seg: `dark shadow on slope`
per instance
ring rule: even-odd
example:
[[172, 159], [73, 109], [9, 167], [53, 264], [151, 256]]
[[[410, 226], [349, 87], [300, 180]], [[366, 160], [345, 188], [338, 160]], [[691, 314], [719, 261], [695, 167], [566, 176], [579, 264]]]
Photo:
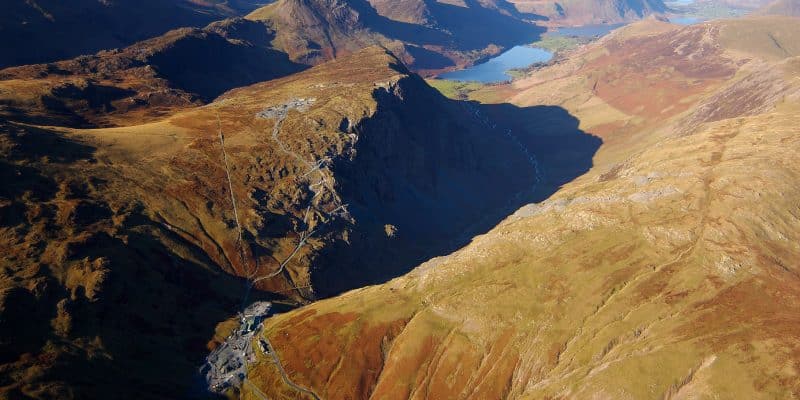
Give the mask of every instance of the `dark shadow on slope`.
[[[105, 52], [65, 61], [57, 65], [22, 67], [0, 71], [0, 79], [45, 80], [52, 77], [57, 84], [50, 88], [44, 84], [42, 93], [20, 100], [7, 96], [0, 100], [0, 118], [38, 125], [63, 126], [89, 128], [108, 125], [113, 116], [142, 112], [149, 116], [161, 114], [168, 110], [197, 105], [201, 99], [207, 103], [228, 90], [289, 75], [309, 67], [292, 62], [287, 54], [270, 47], [276, 33], [263, 23], [236, 18], [217, 22], [204, 29], [183, 28], [171, 31], [164, 35], [141, 42], [122, 50]], [[142, 82], [129, 78], [143, 75]], [[151, 67], [156, 73], [152, 78]], [[68, 75], [77, 78], [67, 80]]]
[[[513, 45], [536, 42], [546, 29], [524, 21], [520, 17], [508, 15], [492, 10], [484, 8], [475, 0], [469, 0], [465, 2], [468, 7], [462, 7], [436, 2], [430, 2], [429, 6], [436, 17], [439, 24], [450, 32], [452, 36], [458, 38], [457, 49], [462, 50], [472, 50], [485, 48], [491, 44], [496, 44], [504, 47]], [[531, 17], [527, 19], [535, 19]]]
[[3, 12], [0, 16], [0, 37], [4, 38], [0, 43], [0, 68], [17, 65], [50, 62], [96, 52], [100, 50], [123, 47], [138, 41], [162, 34], [168, 30], [184, 26], [201, 27], [211, 22], [236, 15], [243, 15], [270, 1], [258, 2], [243, 0], [227, 2], [228, 8], [216, 7], [210, 2], [147, 0], [119, 0], [111, 2], [92, 0], [74, 0], [70, 1], [40, 0], [35, 3], [23, 0], [5, 0], [3, 4]]
[[430, 70], [442, 69], [455, 66], [455, 63], [450, 59], [436, 52], [417, 46], [409, 45], [405, 45], [404, 48], [407, 53], [413, 58], [413, 64], [416, 69], [421, 70], [431, 69]]
[[170, 82], [172, 86], [198, 95], [208, 101], [213, 99], [227, 90], [273, 79], [301, 71], [308, 67], [291, 62], [286, 54], [272, 49], [263, 49], [252, 46], [234, 45], [220, 36], [210, 35], [208, 39], [186, 40], [180, 42], [170, 49], [154, 56], [148, 61], [155, 67], [159, 74]]
[[262, 23], [240, 19], [231, 19], [212, 24], [204, 30], [192, 31], [163, 47], [147, 60], [158, 72], [160, 76], [168, 80], [171, 86], [196, 94], [208, 101], [228, 90], [289, 75], [303, 70], [309, 67], [292, 62], [286, 53], [273, 49], [270, 44], [275, 36], [274, 32]]
[[544, 200], [567, 183], [588, 171], [592, 166], [592, 158], [602, 143], [599, 137], [584, 133], [579, 128], [579, 120], [559, 106], [541, 106], [521, 108], [510, 104], [503, 104], [485, 104], [480, 107], [488, 117], [503, 127], [517, 133], [521, 142], [533, 152], [540, 164], [541, 179], [535, 200], [540, 201]]
[[[415, 76], [405, 80], [391, 91], [378, 91], [375, 96], [380, 104], [377, 115], [356, 127], [359, 134], [355, 160], [335, 165], [342, 195], [356, 221], [346, 241], [340, 240], [318, 258], [312, 277], [317, 296], [326, 297], [351, 289], [384, 282], [407, 272], [420, 263], [436, 256], [445, 255], [465, 245], [476, 235], [487, 231], [523, 205], [546, 199], [563, 185], [588, 171], [602, 140], [578, 129], [579, 121], [560, 107], [517, 107], [509, 104], [487, 105], [445, 99]], [[540, 184], [532, 163], [520, 146], [526, 146], [537, 158], [544, 177]], [[505, 133], [512, 129], [513, 138]]]
[[[426, 1], [426, 6], [431, 12], [432, 26], [396, 21], [380, 15], [366, 0], [352, 0], [348, 3], [358, 12], [362, 25], [389, 38], [395, 39], [421, 46], [427, 45], [444, 47], [462, 51], [480, 50], [492, 45], [506, 46], [537, 41], [545, 29], [522, 20], [520, 16], [484, 7], [474, 0], [467, 1], [467, 7], [456, 6], [433, 1]], [[527, 15], [529, 19], [536, 19], [531, 15]]]

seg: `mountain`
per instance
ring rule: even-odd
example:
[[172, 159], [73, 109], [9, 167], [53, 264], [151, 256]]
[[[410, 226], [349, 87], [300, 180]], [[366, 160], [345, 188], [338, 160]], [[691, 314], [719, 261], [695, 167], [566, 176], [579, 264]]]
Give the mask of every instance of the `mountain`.
[[128, 125], [160, 118], [172, 111], [205, 103], [230, 89], [287, 75], [307, 68], [289, 60], [286, 54], [270, 46], [274, 32], [261, 23], [240, 19], [227, 19], [202, 28], [181, 28], [119, 50], [102, 51], [94, 55], [51, 63], [17, 67], [0, 70], [0, 116], [13, 120], [38, 124], [92, 127]]
[[275, 44], [289, 54], [292, 60], [301, 63], [316, 63], [350, 53], [366, 46], [378, 44], [390, 49], [415, 71], [430, 73], [471, 63], [483, 57], [497, 53], [503, 48], [536, 40], [544, 30], [531, 22], [540, 16], [520, 13], [505, 1], [440, 2], [429, 0], [403, 0], [390, 2], [381, 0], [281, 0], [252, 12], [247, 18], [268, 23], [277, 33]]
[[[42, 63], [94, 53], [102, 49], [123, 48], [158, 35], [165, 36], [160, 41], [169, 40], [168, 30], [180, 27], [201, 27], [213, 21], [249, 13], [246, 18], [256, 26], [264, 25], [263, 31], [245, 38], [251, 46], [286, 52], [294, 63], [314, 65], [376, 44], [388, 48], [413, 70], [426, 76], [468, 65], [515, 45], [536, 41], [544, 29], [538, 25], [561, 25], [629, 21], [666, 10], [661, 0], [616, 0], [597, 3], [580, 0], [564, 3], [549, 3], [496, 0], [449, 2], [429, 0], [280, 0], [262, 7], [252, 1], [226, 2], [201, 2], [184, 0], [132, 2], [128, 0], [105, 2], [84, 0], [68, 5], [50, 1], [17, 1], [11, 4], [4, 21], [0, 16], [0, 34], [21, 39], [4, 43], [0, 67]], [[263, 61], [249, 54], [226, 55], [228, 60], [239, 62], [242, 57], [254, 58], [253, 64]]]
[[568, 0], [564, 1], [542, 0], [510, 0], [519, 10], [544, 16], [549, 19], [549, 24], [558, 26], [573, 25], [605, 24], [627, 22], [641, 19], [649, 15], [664, 13], [669, 10], [662, 0]]
[[[35, 398], [181, 398], [205, 388], [194, 381], [205, 354], [232, 330], [241, 304], [266, 299], [290, 306], [397, 276], [423, 260], [455, 248], [532, 197], [536, 177], [525, 147], [484, 120], [474, 104], [447, 100], [383, 48], [372, 47], [289, 76], [229, 91], [207, 104], [186, 102], [169, 107], [135, 122], [149, 108], [124, 110], [114, 101], [113, 123], [85, 124], [58, 118], [35, 124], [18, 116], [0, 124], [0, 173], [7, 184], [0, 189], [0, 263], [3, 271], [0, 292], [0, 365], [4, 396]], [[131, 53], [148, 60], [209, 32], [183, 29], [172, 34], [182, 39], [159, 46], [140, 45], [96, 58], [59, 63], [40, 73], [71, 76], [60, 70], [76, 63], [114, 83], [119, 70], [130, 76]], [[552, 121], [569, 127], [573, 142], [584, 141], [585, 153], [565, 155], [589, 159], [599, 141], [576, 130], [574, 118], [553, 108], [526, 116], [546, 115]], [[23, 87], [29, 81], [13, 79], [3, 83]], [[575, 174], [588, 167], [585, 161], [575, 167]], [[141, 85], [146, 86], [152, 77], [144, 73]]]
[[74, 57], [78, 55], [95, 53], [100, 50], [121, 47], [161, 34], [171, 29], [186, 26], [203, 26], [213, 21], [246, 13], [259, 6], [258, 2], [246, 0], [225, 1], [169, 0], [165, 1], [155, 0], [136, 1], [128, 0], [78, 0], [67, 2], [52, 0], [10, 0], [4, 3], [4, 12], [0, 19], [0, 36], [7, 39], [0, 44], [0, 67], [47, 62]]
[[794, 0], [776, 0], [755, 11], [754, 14], [761, 15], [783, 15], [800, 17], [800, 1]]
[[[773, 17], [715, 21], [684, 27], [653, 20], [633, 24], [573, 52], [568, 58], [538, 70], [511, 85], [490, 87], [474, 95], [508, 101], [518, 107], [561, 107], [579, 119], [579, 129], [601, 136], [603, 142], [588, 173], [563, 184], [548, 200], [523, 206], [493, 229], [452, 254], [427, 261], [408, 274], [382, 285], [359, 289], [269, 319], [258, 340], [270, 344], [250, 369], [245, 397], [352, 399], [484, 399], [570, 399], [791, 398], [800, 396], [800, 302], [800, 209], [796, 200], [800, 195], [795, 155], [800, 148], [800, 25], [792, 18]], [[550, 152], [532, 147], [533, 155], [544, 160], [554, 158]], [[549, 182], [560, 169], [543, 168], [542, 181]], [[507, 106], [488, 107], [489, 116], [502, 116]], [[517, 132], [532, 120], [517, 119]], [[520, 135], [521, 143], [530, 143], [536, 136]]]

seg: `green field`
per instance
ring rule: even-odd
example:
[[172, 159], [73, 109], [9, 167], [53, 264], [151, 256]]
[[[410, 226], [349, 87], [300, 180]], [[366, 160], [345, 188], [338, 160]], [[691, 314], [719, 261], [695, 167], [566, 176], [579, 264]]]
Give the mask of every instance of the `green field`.
[[436, 89], [445, 96], [449, 98], [465, 100], [469, 98], [469, 94], [484, 87], [484, 84], [477, 82], [464, 82], [440, 79], [428, 79], [427, 83]]
[[561, 52], [570, 50], [588, 42], [588, 40], [575, 37], [550, 35], [546, 34], [541, 37], [539, 41], [530, 44], [530, 46], [544, 49], [549, 51], [556, 55]]

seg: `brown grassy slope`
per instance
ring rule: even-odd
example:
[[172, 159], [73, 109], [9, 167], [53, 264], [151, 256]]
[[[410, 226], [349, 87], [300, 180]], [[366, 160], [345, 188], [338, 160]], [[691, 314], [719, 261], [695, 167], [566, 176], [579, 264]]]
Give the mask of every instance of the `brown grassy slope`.
[[[0, 393], [11, 398], [125, 398], [137, 393], [153, 398], [172, 398], [184, 396], [218, 322], [228, 317], [240, 302], [242, 283], [223, 273], [196, 243], [178, 235], [119, 187], [126, 185], [95, 145], [70, 138], [62, 132], [6, 123], [0, 125], [0, 171], [4, 184], [0, 193], [0, 315]], [[155, 155], [165, 143], [151, 143], [150, 152]]]
[[120, 50], [104, 51], [97, 54], [59, 62], [11, 68], [0, 71], [0, 113], [4, 118], [38, 124], [78, 126], [104, 126], [127, 125], [160, 118], [177, 110], [201, 104], [232, 88], [274, 78], [298, 71], [303, 68], [289, 61], [285, 54], [272, 48], [268, 43], [275, 34], [261, 23], [239, 19], [233, 19], [214, 23], [203, 29], [189, 28], [178, 29]]
[[[787, 19], [751, 19], [733, 22], [726, 21], [692, 27], [633, 26], [583, 50], [582, 57], [537, 72], [517, 86], [521, 93], [512, 99], [527, 104], [562, 104], [606, 140], [595, 160], [595, 168], [542, 203], [529, 205], [453, 255], [432, 259], [402, 278], [325, 300], [270, 320], [266, 331], [291, 378], [327, 399], [565, 398], [792, 398], [800, 396], [800, 321], [794, 311], [800, 303], [798, 178], [794, 155], [800, 146], [800, 86], [797, 54], [777, 59], [768, 42], [749, 53], [750, 43], [731, 40], [739, 30], [767, 31], [788, 41], [800, 35]], [[249, 374], [269, 396], [292, 398], [292, 390], [283, 385], [266, 359]], [[674, 100], [671, 105], [657, 106], [662, 93]]]
[[[487, 134], [460, 104], [446, 100], [382, 49], [373, 48], [288, 77], [231, 91], [207, 106], [190, 108], [150, 123], [97, 129], [42, 127], [3, 121], [0, 171], [6, 184], [0, 193], [0, 379], [3, 395], [39, 398], [182, 398], [192, 389], [192, 377], [220, 323], [235, 313], [245, 294], [244, 281], [234, 276], [275, 276], [259, 281], [251, 299], [265, 295], [302, 301], [393, 276], [452, 245], [452, 239], [494, 222], [506, 208], [519, 206], [507, 200], [530, 188], [533, 173], [523, 169], [524, 157], [504, 135]], [[307, 109], [290, 111], [273, 138], [275, 121], [255, 114], [298, 98], [315, 99]], [[245, 246], [241, 252], [219, 135], [223, 135]], [[289, 258], [302, 233], [315, 232], [282, 270], [278, 265]], [[329, 159], [316, 170], [308, 166], [323, 158]], [[344, 202], [349, 213], [331, 213]], [[497, 175], [515, 177], [498, 183]]]
[[249, 12], [257, 6], [254, 1], [186, 0], [152, 0], [138, 1], [124, 0], [108, 1], [78, 0], [67, 2], [52, 0], [10, 0], [3, 3], [3, 13], [0, 17], [0, 37], [5, 38], [0, 43], [0, 68], [17, 65], [49, 62], [73, 57], [83, 54], [91, 54], [100, 50], [127, 46], [138, 41], [162, 34], [171, 29], [187, 26], [203, 26], [213, 21]]

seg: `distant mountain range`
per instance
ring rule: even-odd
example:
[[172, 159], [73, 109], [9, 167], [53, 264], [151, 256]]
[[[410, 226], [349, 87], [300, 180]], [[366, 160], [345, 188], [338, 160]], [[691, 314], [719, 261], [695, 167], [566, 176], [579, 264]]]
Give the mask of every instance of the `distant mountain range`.
[[536, 40], [543, 29], [527, 21], [527, 17], [534, 18], [538, 16], [520, 13], [507, 3], [494, 1], [482, 2], [469, 1], [463, 4], [449, 4], [445, 2], [414, 0], [385, 1], [347, 0], [281, 0], [248, 14], [247, 19], [265, 21], [277, 32], [275, 45], [288, 53], [293, 60], [312, 64], [338, 56], [347, 54], [369, 45], [378, 44], [390, 49], [415, 70], [439, 70], [467, 64], [512, 45]]
[[464, 66], [516, 44], [535, 41], [544, 30], [537, 25], [563, 25], [628, 21], [664, 11], [665, 7], [661, 0], [575, 0], [560, 2], [490, 0], [457, 2], [426, 0], [280, 0], [260, 8], [254, 1], [222, 2], [202, 2], [182, 0], [133, 2], [128, 0], [109, 2], [82, 0], [67, 5], [61, 2], [14, 0], [0, 19], [0, 36], [17, 38], [0, 44], [0, 67], [53, 61], [96, 52], [102, 49], [121, 48], [178, 27], [201, 27], [215, 20], [248, 14], [245, 19], [261, 23], [268, 28], [260, 33], [253, 32], [244, 40], [258, 48], [273, 47], [288, 54], [291, 60], [301, 64], [312, 65], [377, 44], [390, 49], [415, 71], [430, 73]]

